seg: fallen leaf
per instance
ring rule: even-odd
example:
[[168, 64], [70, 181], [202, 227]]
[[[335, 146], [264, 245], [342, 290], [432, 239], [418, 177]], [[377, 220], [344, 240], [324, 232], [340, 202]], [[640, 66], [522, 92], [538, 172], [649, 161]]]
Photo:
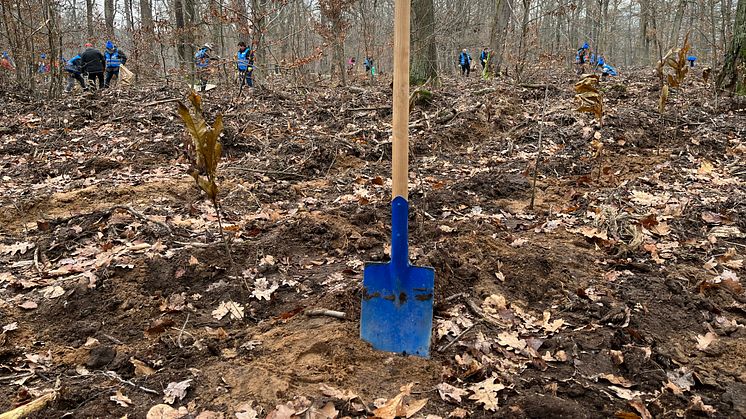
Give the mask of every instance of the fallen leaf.
[[615, 386], [609, 386], [608, 388], [612, 390], [619, 398], [626, 400], [632, 400], [641, 397], [643, 393]]
[[326, 396], [343, 401], [348, 402], [354, 399], [358, 398], [358, 395], [349, 390], [340, 390], [324, 383], [319, 386], [321, 392]]
[[27, 300], [20, 304], [19, 303], [19, 307], [24, 309], [29, 310], [36, 309], [38, 306], [39, 305], [35, 302], [28, 300]]
[[333, 402], [327, 402], [323, 407], [317, 408], [312, 406], [307, 412], [307, 419], [334, 419], [338, 416], [339, 412], [335, 407]]
[[191, 255], [189, 259], [189, 265], [192, 266], [198, 265], [199, 263], [198, 259], [195, 256]]
[[146, 415], [146, 419], [179, 419], [183, 418], [189, 414], [187, 408], [182, 406], [178, 410], [172, 407], [165, 404], [159, 404], [151, 407], [148, 411]]
[[131, 356], [130, 361], [134, 367], [134, 373], [136, 377], [149, 376], [155, 374], [155, 370], [143, 362]]
[[517, 332], [509, 331], [498, 333], [497, 343], [502, 346], [507, 346], [511, 348], [515, 349], [519, 351], [523, 350], [527, 345], [526, 340], [520, 339]]
[[635, 384], [623, 377], [610, 374], [599, 374], [598, 377], [603, 379], [613, 384], [621, 386], [627, 388], [631, 387]]
[[469, 392], [446, 383], [441, 383], [436, 387], [441, 398], [446, 402], [451, 401], [458, 403], [461, 403], [461, 397], [469, 394]]
[[220, 412], [218, 412], [207, 410], [205, 410], [201, 412], [194, 418], [197, 419], [224, 419], [224, 414]]
[[410, 403], [405, 405], [405, 417], [410, 418], [422, 409], [427, 403], [429, 399], [424, 399], [416, 400]]
[[145, 336], [152, 338], [156, 337], [162, 333], [169, 327], [174, 326], [174, 321], [170, 318], [164, 317], [155, 320], [145, 332]]
[[705, 413], [710, 415], [718, 412], [713, 406], [704, 404], [701, 397], [697, 395], [692, 398], [688, 407], [687, 410], [692, 410]]
[[482, 404], [485, 410], [493, 411], [497, 411], [498, 405], [497, 393], [505, 388], [505, 386], [499, 383], [493, 382], [498, 378], [494, 376], [471, 386], [470, 389], [474, 394], [468, 398], [471, 400], [475, 400], [475, 403]]
[[279, 284], [274, 280], [271, 285], [266, 278], [263, 277], [256, 279], [254, 286], [256, 286], [252, 292], [252, 296], [258, 300], [263, 300], [269, 301], [273, 292], [279, 288]]
[[380, 407], [374, 410], [374, 417], [382, 419], [394, 419], [397, 417], [406, 417], [407, 411], [404, 402], [404, 397], [409, 395], [415, 383], [410, 383], [400, 388], [400, 393]]
[[241, 304], [230, 301], [223, 302], [219, 305], [219, 307], [212, 311], [212, 317], [218, 320], [223, 319], [229, 312], [231, 318], [237, 320], [243, 319], [244, 315], [244, 308]]
[[704, 335], [697, 335], [696, 338], [697, 343], [696, 346], [698, 350], [702, 351], [706, 350], [713, 341], [717, 339], [717, 334], [709, 332]]
[[448, 418], [464, 419], [469, 415], [468, 411], [460, 407], [455, 409], [449, 414]]
[[254, 401], [249, 401], [251, 402], [244, 403], [235, 408], [235, 415], [236, 419], [257, 419], [259, 414], [252, 406]]
[[186, 396], [187, 390], [190, 386], [192, 379], [188, 379], [180, 382], [173, 382], [169, 383], [167, 387], [164, 391], [164, 402], [169, 404], [173, 404], [176, 399], [181, 400]]
[[110, 400], [113, 401], [119, 405], [123, 407], [128, 407], [132, 403], [131, 399], [130, 399], [121, 393], [121, 390], [117, 390], [115, 394], [111, 396], [110, 395]]
[[65, 294], [65, 293], [64, 289], [60, 286], [49, 286], [39, 290], [44, 298], [51, 299], [57, 298]]
[[643, 403], [642, 401], [638, 400], [633, 400], [628, 402], [628, 404], [636, 410], [640, 414], [640, 418], [643, 419], [653, 419], [652, 415]]
[[3, 326], [2, 331], [2, 333], [4, 333], [16, 330], [18, 329], [18, 324], [17, 322], [13, 322]]

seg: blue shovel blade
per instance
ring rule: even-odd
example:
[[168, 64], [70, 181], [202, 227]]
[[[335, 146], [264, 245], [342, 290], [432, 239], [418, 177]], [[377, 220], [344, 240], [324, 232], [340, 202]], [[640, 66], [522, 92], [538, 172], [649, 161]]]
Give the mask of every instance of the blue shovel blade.
[[372, 344], [373, 348], [378, 350], [425, 357], [429, 357], [433, 312], [434, 269], [429, 267], [417, 267], [409, 265], [408, 258], [407, 227], [408, 203], [401, 197], [397, 197], [392, 203], [392, 260], [387, 263], [367, 263], [364, 270], [361, 321], [361, 338]]

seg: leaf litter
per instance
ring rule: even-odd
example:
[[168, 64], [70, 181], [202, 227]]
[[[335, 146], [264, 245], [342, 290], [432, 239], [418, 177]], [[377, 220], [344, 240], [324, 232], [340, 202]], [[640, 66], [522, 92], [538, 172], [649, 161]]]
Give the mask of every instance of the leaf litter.
[[[388, 233], [385, 212], [390, 184], [386, 155], [390, 131], [384, 111], [356, 112], [338, 108], [388, 103], [385, 89], [367, 86], [364, 93], [341, 90], [318, 91], [304, 99], [272, 89], [246, 100], [254, 113], [209, 94], [202, 104], [206, 121], [223, 114], [221, 202], [242, 278], [235, 275], [217, 243], [217, 213], [200, 199], [179, 147], [189, 141], [170, 104], [142, 108], [142, 102], [182, 95], [172, 90], [131, 91], [135, 98], [117, 97], [102, 110], [127, 115], [119, 124], [74, 127], [34, 149], [20, 148], [46, 128], [44, 120], [4, 136], [3, 148], [22, 153], [1, 155], [9, 169], [0, 250], [2, 309], [21, 327], [3, 332], [2, 348], [39, 342], [60, 352], [59, 358], [33, 352], [10, 355], [8, 374], [31, 374], [44, 368], [79, 369], [94, 346], [116, 345], [108, 365], [132, 385], [99, 375], [93, 368], [79, 378], [83, 389], [125, 385], [121, 393], [134, 402], [126, 409], [104, 394], [81, 407], [81, 414], [97, 415], [96, 405], [140, 417], [159, 399], [143, 389], [165, 389], [187, 367], [195, 376], [183, 399], [174, 394], [174, 407], [160, 407], [162, 415], [210, 415], [213, 410], [261, 416], [275, 410], [302, 414], [352, 416], [375, 410], [372, 400], [394, 394], [409, 380], [381, 380], [393, 368], [420, 382], [415, 391], [439, 396], [407, 395], [406, 402], [429, 399], [415, 416], [465, 417], [467, 412], [519, 411], [536, 402], [534, 380], [555, 384], [557, 397], [581, 408], [612, 396], [603, 412], [632, 411], [644, 418], [638, 402], [657, 417], [660, 409], [728, 415], [722, 396], [743, 377], [743, 349], [736, 344], [743, 329], [743, 196], [739, 162], [746, 150], [738, 130], [740, 116], [714, 113], [700, 107], [681, 108], [680, 123], [657, 118], [657, 98], [642, 94], [652, 80], [636, 73], [623, 81], [634, 98], [623, 98], [613, 83], [602, 83], [603, 108], [588, 100], [584, 106], [603, 112], [603, 132], [589, 116], [574, 112], [572, 85], [553, 94], [556, 103], [545, 122], [553, 131], [538, 179], [538, 212], [528, 212], [524, 171], [535, 159], [535, 121], [541, 100], [533, 91], [500, 84], [485, 102], [468, 80], [459, 94], [441, 89], [432, 109], [413, 108], [414, 185], [414, 196], [423, 212], [412, 227], [413, 258], [436, 267], [438, 288], [433, 364], [402, 360], [373, 352], [358, 343], [354, 320], [360, 304], [356, 289], [364, 260], [385, 260]], [[43, 390], [45, 381], [34, 374], [9, 387], [0, 399], [17, 402], [19, 386]], [[345, 311], [350, 321], [301, 316], [307, 307]], [[22, 103], [10, 101], [0, 119], [0, 125], [13, 125]], [[448, 122], [438, 122], [454, 103], [469, 103]], [[75, 107], [60, 112], [71, 121], [84, 115]], [[329, 382], [341, 393], [327, 396], [319, 382]], [[733, 371], [713, 384], [711, 371]], [[679, 107], [679, 97], [670, 93], [667, 107]], [[207, 389], [224, 387], [225, 395], [212, 395]], [[669, 141], [674, 126], [678, 140]], [[669, 397], [679, 391], [686, 399]]]

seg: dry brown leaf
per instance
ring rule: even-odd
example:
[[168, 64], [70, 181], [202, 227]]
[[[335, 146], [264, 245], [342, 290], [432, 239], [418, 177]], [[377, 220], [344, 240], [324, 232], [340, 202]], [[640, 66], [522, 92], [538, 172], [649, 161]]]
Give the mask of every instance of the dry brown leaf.
[[179, 419], [183, 418], [189, 414], [187, 408], [182, 406], [178, 410], [168, 405], [164, 404], [159, 404], [151, 407], [148, 411], [146, 415], [146, 419]]
[[464, 419], [469, 415], [468, 411], [460, 407], [455, 409], [449, 414], [448, 418]]
[[130, 361], [134, 367], [134, 373], [136, 377], [144, 377], [149, 376], [155, 374], [155, 370], [143, 362], [131, 356]]
[[257, 419], [259, 414], [253, 407], [253, 401], [249, 401], [251, 402], [244, 403], [235, 408], [235, 415], [236, 419]]
[[353, 392], [349, 390], [340, 390], [334, 387], [328, 385], [323, 383], [319, 386], [320, 390], [325, 396], [334, 398], [343, 401], [347, 402], [352, 400], [358, 398], [358, 395]]
[[519, 351], [523, 350], [527, 345], [526, 340], [520, 339], [517, 332], [510, 331], [506, 331], [498, 334], [497, 343], [502, 346], [507, 346], [511, 348], [515, 349]]
[[497, 393], [505, 388], [505, 386], [499, 383], [494, 383], [497, 377], [493, 376], [471, 386], [470, 389], [474, 394], [468, 398], [471, 400], [475, 400], [475, 403], [483, 405], [483, 409], [491, 411], [497, 411], [498, 407], [498, 397]]
[[36, 309], [38, 306], [39, 305], [35, 302], [28, 300], [27, 300], [22, 303], [18, 305], [21, 308], [28, 310]]
[[404, 407], [404, 397], [410, 393], [413, 383], [404, 387], [401, 393], [389, 400], [382, 406], [373, 411], [375, 418], [386, 419], [394, 419], [397, 417], [401, 417], [406, 415], [406, 411]]
[[628, 404], [636, 410], [640, 414], [640, 418], [643, 419], [653, 419], [652, 415], [646, 407], [641, 400], [633, 400], [628, 402]]
[[627, 379], [623, 377], [610, 374], [599, 374], [598, 377], [616, 385], [619, 385], [626, 388], [632, 387], [634, 384]]
[[123, 407], [129, 407], [129, 405], [133, 402], [128, 397], [122, 394], [121, 390], [117, 390], [115, 394], [111, 396], [110, 395], [110, 400], [113, 401], [119, 405]]
[[696, 346], [698, 350], [703, 351], [707, 349], [711, 343], [717, 339], [717, 334], [709, 332], [704, 335], [697, 335], [696, 338], [697, 343]]
[[169, 404], [173, 404], [176, 399], [181, 400], [186, 396], [187, 391], [190, 386], [192, 379], [188, 379], [180, 382], [173, 382], [169, 383], [167, 387], [164, 391], [164, 402]]
[[461, 403], [461, 397], [469, 394], [469, 392], [446, 383], [442, 383], [436, 386], [436, 387], [440, 396], [443, 400], [447, 402], [452, 401], [452, 402]]

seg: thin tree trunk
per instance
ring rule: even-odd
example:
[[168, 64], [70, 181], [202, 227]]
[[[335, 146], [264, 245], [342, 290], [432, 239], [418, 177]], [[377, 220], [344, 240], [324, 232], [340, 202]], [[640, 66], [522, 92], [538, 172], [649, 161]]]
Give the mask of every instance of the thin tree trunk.
[[115, 15], [114, 0], [104, 0], [104, 10], [106, 29], [106, 35], [110, 40], [114, 35], [114, 21]]
[[739, 95], [746, 95], [746, 61], [746, 0], [738, 0], [733, 35], [722, 70], [718, 75], [717, 83], [720, 88], [730, 90]]
[[88, 41], [94, 41], [93, 13], [95, 0], [86, 0], [86, 13], [87, 35]]
[[435, 17], [433, 4], [433, 0], [411, 0], [412, 12], [412, 45], [411, 68], [410, 79], [412, 84], [419, 85], [431, 80], [437, 82], [438, 76], [437, 53], [435, 38]]

